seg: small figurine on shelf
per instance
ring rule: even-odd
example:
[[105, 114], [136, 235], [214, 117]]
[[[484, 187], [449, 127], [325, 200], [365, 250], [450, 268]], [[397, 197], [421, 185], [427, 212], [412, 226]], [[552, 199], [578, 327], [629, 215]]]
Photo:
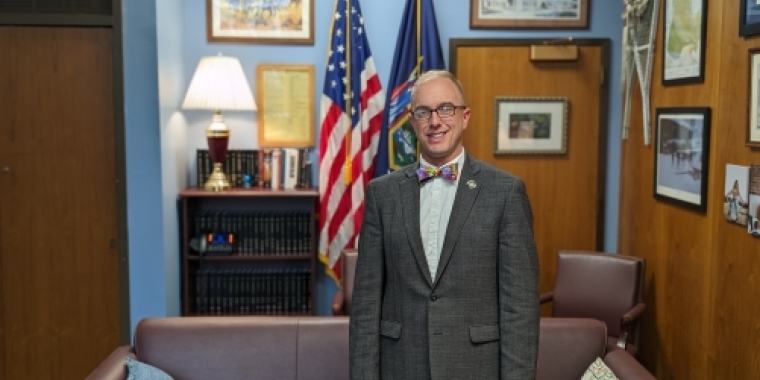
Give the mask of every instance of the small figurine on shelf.
[[242, 178], [244, 188], [249, 189], [251, 188], [251, 176], [248, 174], [244, 174]]

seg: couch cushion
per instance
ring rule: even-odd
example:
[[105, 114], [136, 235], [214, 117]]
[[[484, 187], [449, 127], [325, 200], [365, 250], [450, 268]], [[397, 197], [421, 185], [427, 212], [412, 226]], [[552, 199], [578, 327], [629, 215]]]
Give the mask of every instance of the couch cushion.
[[296, 379], [296, 355], [298, 324], [299, 317], [177, 317], [146, 319], [139, 322], [136, 328], [134, 346], [138, 360], [160, 368], [177, 379], [188, 380], [236, 380], [250, 378], [269, 380]]
[[582, 380], [619, 380], [612, 371], [604, 362], [601, 358], [597, 358], [589, 367], [585, 372], [581, 379]]
[[126, 357], [127, 376], [125, 380], [175, 380], [163, 371], [153, 366], [140, 362], [129, 357]]
[[540, 324], [538, 362], [537, 369], [537, 380], [579, 380], [592, 362], [598, 357], [604, 357], [607, 334], [606, 325], [599, 320], [583, 318], [541, 318]]

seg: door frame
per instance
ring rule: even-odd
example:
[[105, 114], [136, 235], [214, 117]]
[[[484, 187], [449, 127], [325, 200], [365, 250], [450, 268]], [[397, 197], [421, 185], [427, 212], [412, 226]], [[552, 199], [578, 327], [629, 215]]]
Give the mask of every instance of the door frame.
[[602, 85], [600, 87], [600, 100], [598, 105], [599, 113], [599, 137], [598, 146], [599, 158], [597, 168], [597, 179], [596, 189], [598, 196], [596, 202], [596, 250], [604, 251], [605, 216], [607, 169], [608, 154], [607, 143], [609, 127], [609, 93], [610, 82], [609, 77], [611, 40], [607, 38], [567, 39], [520, 39], [498, 38], [481, 38], [477, 39], [463, 38], [451, 38], [449, 42], [449, 64], [450, 70], [455, 76], [457, 72], [458, 47], [513, 47], [538, 45], [543, 46], [564, 40], [568, 41], [562, 43], [580, 46], [597, 46], [601, 48]]

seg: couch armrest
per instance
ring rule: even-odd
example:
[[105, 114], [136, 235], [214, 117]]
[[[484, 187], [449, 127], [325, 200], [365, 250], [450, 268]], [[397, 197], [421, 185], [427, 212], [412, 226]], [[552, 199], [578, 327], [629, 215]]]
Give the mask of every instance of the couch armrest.
[[553, 301], [553, 297], [554, 293], [553, 291], [549, 291], [551, 292], [547, 292], [540, 295], [540, 304], [543, 304], [548, 302]]
[[625, 314], [623, 316], [621, 321], [622, 325], [626, 325], [635, 320], [639, 318], [647, 306], [643, 303], [639, 302], [637, 305]]
[[656, 380], [656, 378], [645, 368], [630, 354], [623, 350], [613, 350], [606, 355], [603, 360], [620, 380]]
[[125, 380], [127, 376], [125, 357], [136, 358], [133, 347], [131, 346], [121, 346], [112, 352], [85, 380]]
[[333, 298], [332, 305], [332, 312], [334, 316], [341, 315], [345, 315], [345, 292], [341, 289], [336, 292]]

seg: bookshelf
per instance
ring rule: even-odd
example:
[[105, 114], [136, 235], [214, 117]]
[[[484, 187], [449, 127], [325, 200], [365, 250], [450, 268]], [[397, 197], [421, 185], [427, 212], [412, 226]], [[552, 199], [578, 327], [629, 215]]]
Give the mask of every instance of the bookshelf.
[[[209, 192], [199, 188], [189, 188], [180, 192], [179, 199], [181, 240], [182, 312], [184, 316], [205, 315], [314, 315], [317, 256], [316, 224], [318, 201], [318, 190], [313, 188], [301, 188], [286, 190], [274, 190], [262, 187], [238, 188], [224, 192]], [[219, 247], [218, 241], [229, 240], [233, 243], [224, 250], [212, 250]], [[200, 240], [213, 240], [203, 247]]]

